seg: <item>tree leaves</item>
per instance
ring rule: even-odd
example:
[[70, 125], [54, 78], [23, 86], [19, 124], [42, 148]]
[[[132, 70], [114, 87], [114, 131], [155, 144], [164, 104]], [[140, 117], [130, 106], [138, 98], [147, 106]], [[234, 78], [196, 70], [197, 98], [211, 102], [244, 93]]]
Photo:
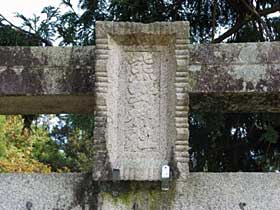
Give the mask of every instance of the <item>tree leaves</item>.
[[[79, 6], [82, 12], [75, 11], [74, 7], [70, 0], [62, 0], [62, 4], [69, 10], [63, 13], [57, 8], [50, 6], [43, 9], [41, 13], [46, 15], [45, 19], [40, 19], [35, 14], [31, 19], [17, 13], [18, 17], [22, 19], [24, 28], [48, 41], [61, 40], [60, 46], [70, 45], [75, 46], [93, 45], [95, 41], [94, 29], [96, 20], [132, 21], [147, 23], [157, 21], [167, 21], [188, 20], [191, 26], [192, 42], [211, 42], [215, 37], [214, 42], [220, 42], [225, 40], [229, 42], [276, 40], [279, 38], [279, 17], [266, 18], [267, 15], [280, 9], [279, 2], [275, 0], [257, 1], [257, 5], [252, 5], [247, 0], [243, 0], [246, 4], [229, 0], [228, 1], [216, 0], [214, 10], [212, 1], [206, 0], [188, 0], [190, 1], [182, 0], [171, 1], [163, 0], [98, 0], [79, 0]], [[220, 34], [221, 30], [229, 29], [224, 34]]]
[[280, 141], [279, 137], [280, 127], [280, 115], [277, 113], [197, 113], [191, 113], [189, 120], [190, 128], [190, 158], [191, 162], [190, 167], [190, 171], [201, 171], [222, 172], [247, 171], [251, 172], [262, 171], [274, 171], [280, 169]]
[[33, 172], [48, 173], [51, 171], [51, 167], [39, 161], [38, 159], [34, 158], [34, 150], [33, 146], [34, 144], [46, 142], [49, 138], [46, 130], [40, 129], [34, 129], [32, 135], [22, 134], [23, 121], [21, 116], [0, 116], [0, 172]]
[[267, 126], [269, 127], [266, 129], [265, 133], [262, 134], [260, 139], [269, 143], [273, 144], [277, 143], [278, 139], [279, 139], [279, 135], [277, 131], [271, 126]]

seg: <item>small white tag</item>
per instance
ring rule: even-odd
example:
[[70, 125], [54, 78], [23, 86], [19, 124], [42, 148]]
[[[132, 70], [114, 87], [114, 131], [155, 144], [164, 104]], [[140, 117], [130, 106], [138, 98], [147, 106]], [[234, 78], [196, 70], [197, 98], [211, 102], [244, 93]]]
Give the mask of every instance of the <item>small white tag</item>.
[[170, 167], [167, 165], [163, 165], [162, 167], [162, 171], [161, 178], [166, 179], [166, 178], [170, 178]]

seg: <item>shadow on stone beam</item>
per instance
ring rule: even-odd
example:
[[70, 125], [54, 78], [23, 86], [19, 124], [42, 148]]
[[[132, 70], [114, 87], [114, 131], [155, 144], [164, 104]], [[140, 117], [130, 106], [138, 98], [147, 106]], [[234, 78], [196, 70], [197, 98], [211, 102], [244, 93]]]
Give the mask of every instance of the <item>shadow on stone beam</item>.
[[280, 112], [280, 94], [278, 93], [234, 93], [189, 93], [190, 99], [190, 111], [211, 112], [244, 112], [248, 113], [259, 112]]

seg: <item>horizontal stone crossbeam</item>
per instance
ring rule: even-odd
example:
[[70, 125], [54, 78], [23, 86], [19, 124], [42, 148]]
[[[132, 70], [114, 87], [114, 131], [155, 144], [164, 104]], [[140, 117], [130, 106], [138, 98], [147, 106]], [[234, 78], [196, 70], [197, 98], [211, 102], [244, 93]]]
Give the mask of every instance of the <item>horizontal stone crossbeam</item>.
[[188, 78], [190, 86], [189, 89], [190, 92], [207, 92], [211, 93], [234, 92], [280, 92], [280, 85], [279, 81], [280, 77], [280, 62], [279, 58], [280, 54], [280, 42], [266, 42], [264, 43], [242, 43], [220, 44], [198, 45], [189, 45], [190, 58], [189, 56]]
[[73, 48], [51, 47], [0, 47], [0, 113], [5, 114], [16, 114], [53, 113], [71, 112], [72, 113], [86, 113], [93, 112], [94, 108], [94, 97], [93, 99], [95, 78], [94, 70], [95, 60], [95, 47], [77, 47]]
[[280, 112], [279, 96], [280, 86], [280, 42], [266, 42], [264, 43], [242, 43], [220, 44], [198, 45], [189, 45], [189, 51], [190, 53], [188, 71], [188, 91], [190, 95], [190, 108], [193, 110], [208, 111], [213, 112], [217, 111], [230, 112]]
[[[261, 174], [257, 173], [188, 173], [188, 116], [189, 108], [200, 111], [250, 112], [255, 111], [280, 112], [280, 60], [280, 42], [260, 43], [194, 45], [189, 44], [188, 34], [189, 27], [187, 22], [142, 24], [138, 23], [126, 23], [96, 22], [96, 46], [88, 47], [51, 48], [35, 47], [0, 47], [0, 114], [59, 113], [63, 112], [84, 113], [94, 112], [96, 121], [94, 130], [96, 155], [93, 173], [89, 176], [85, 174], [51, 174], [47, 175], [7, 174], [0, 174], [0, 209], [30, 210], [45, 209], [57, 210], [68, 209], [78, 210], [99, 209], [123, 210], [132, 209], [184, 210], [199, 209], [264, 209], [273, 210], [279, 208], [279, 186], [278, 175], [274, 173]], [[160, 191], [161, 166], [165, 164], [170, 164], [174, 181], [167, 192]], [[142, 182], [122, 182], [116, 189], [115, 182], [122, 180]], [[122, 190], [117, 198], [111, 196], [117, 194]]]

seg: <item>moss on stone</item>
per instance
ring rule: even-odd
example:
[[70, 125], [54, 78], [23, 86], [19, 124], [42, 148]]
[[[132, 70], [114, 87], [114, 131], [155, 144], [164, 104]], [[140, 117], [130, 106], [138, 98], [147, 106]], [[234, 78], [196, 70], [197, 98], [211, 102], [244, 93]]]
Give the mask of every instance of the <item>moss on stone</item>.
[[162, 191], [160, 187], [161, 182], [128, 182], [124, 184], [119, 188], [119, 196], [113, 196], [112, 192], [107, 191], [102, 193], [103, 200], [108, 200], [114, 205], [118, 205], [124, 206], [128, 209], [155, 210], [166, 209], [171, 206], [175, 198], [176, 189], [175, 182], [170, 183], [171, 185], [169, 191]]

